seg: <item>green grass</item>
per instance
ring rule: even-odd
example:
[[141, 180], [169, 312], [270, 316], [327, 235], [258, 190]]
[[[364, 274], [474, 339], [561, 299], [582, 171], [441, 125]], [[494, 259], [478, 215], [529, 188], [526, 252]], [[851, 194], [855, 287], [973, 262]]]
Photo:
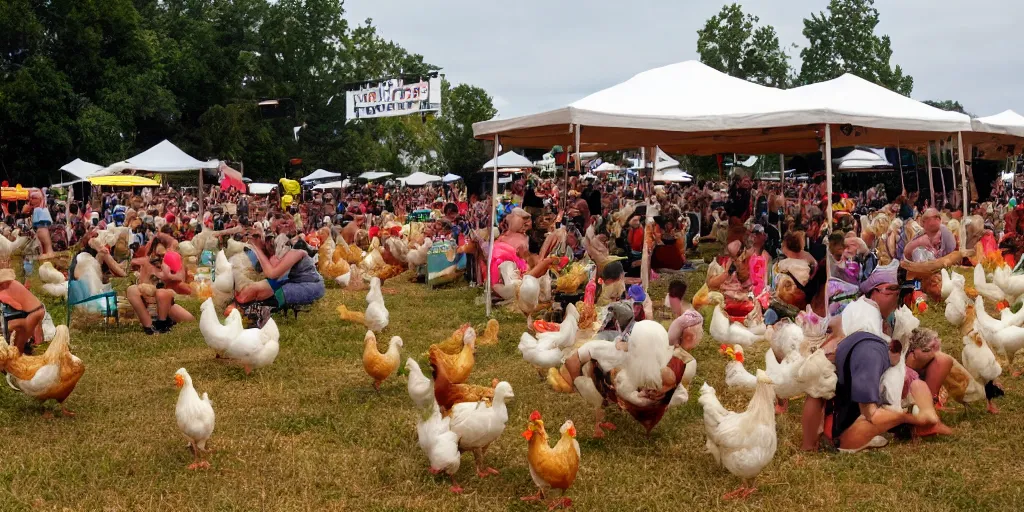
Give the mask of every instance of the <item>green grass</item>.
[[[779, 449], [774, 459], [758, 479], [760, 491], [744, 503], [721, 502], [719, 497], [739, 482], [705, 455], [701, 411], [695, 400], [701, 381], [715, 384], [728, 408], [742, 408], [748, 397], [723, 389], [723, 362], [709, 336], [694, 352], [700, 364], [689, 403], [671, 411], [649, 437], [621, 411], [608, 415], [620, 428], [601, 441], [591, 438], [592, 415], [579, 396], [553, 393], [520, 358], [516, 345], [525, 323], [521, 316], [500, 310], [501, 344], [479, 349], [471, 383], [487, 383], [495, 377], [511, 382], [515, 392], [508, 428], [488, 452], [488, 462], [502, 473], [481, 481], [472, 473], [472, 456], [466, 453], [458, 478], [467, 491], [459, 497], [448, 492], [447, 480], [430, 475], [415, 437], [415, 419], [402, 377], [392, 377], [375, 393], [360, 364], [364, 329], [340, 322], [333, 311], [338, 303], [364, 308], [363, 296], [332, 288], [313, 312], [280, 321], [282, 350], [275, 364], [247, 378], [240, 369], [215, 361], [194, 324], [177, 326], [171, 334], [147, 338], [134, 322], [106, 330], [96, 325], [72, 330], [72, 346], [88, 369], [67, 404], [78, 417], [42, 419], [40, 405], [4, 387], [0, 394], [0, 432], [6, 440], [0, 453], [0, 510], [543, 510], [539, 505], [522, 503], [517, 498], [535, 492], [528, 470], [525, 441], [519, 436], [532, 409], [540, 410], [554, 425], [569, 417], [579, 425], [582, 462], [578, 480], [570, 492], [578, 510], [756, 510], [1017, 510], [1024, 501], [1024, 475], [1015, 456], [1022, 436], [1022, 386], [1018, 378], [1003, 377], [1008, 396], [1000, 401], [1001, 416], [957, 410], [943, 415], [957, 435], [944, 439], [899, 444], [856, 456], [799, 453], [799, 400], [778, 421]], [[458, 286], [431, 291], [402, 277], [386, 283], [385, 292], [392, 322], [381, 340], [396, 334], [405, 340], [403, 355], [420, 358], [430, 344], [446, 337], [464, 321], [479, 327], [485, 322], [483, 307], [475, 303], [480, 291]], [[210, 471], [186, 471], [192, 458], [174, 422], [175, 389], [173, 373], [186, 366], [200, 392], [209, 392], [218, 415]], [[959, 357], [961, 341], [942, 318], [942, 307], [932, 306], [923, 321], [943, 333], [945, 350]], [[762, 348], [750, 351], [750, 367], [762, 364]], [[660, 299], [667, 283], [663, 279], [653, 287], [653, 297]], [[692, 295], [704, 276], [690, 273]], [[59, 321], [64, 306], [48, 303]], [[197, 301], [184, 304], [197, 312]]]

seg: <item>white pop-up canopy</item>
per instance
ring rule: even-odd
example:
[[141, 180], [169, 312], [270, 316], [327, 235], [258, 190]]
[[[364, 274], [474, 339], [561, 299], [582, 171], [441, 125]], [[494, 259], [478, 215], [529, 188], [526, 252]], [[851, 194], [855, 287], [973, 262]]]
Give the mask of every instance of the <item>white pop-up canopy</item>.
[[443, 179], [439, 176], [433, 175], [421, 172], [416, 172], [406, 177], [405, 176], [403, 183], [408, 186], [422, 186], [432, 182], [437, 182]]
[[605, 162], [593, 169], [591, 172], [596, 173], [618, 171], [622, 169], [620, 167], [610, 162]]
[[277, 184], [267, 183], [249, 183], [248, 186], [249, 193], [257, 195], [264, 195], [268, 194], [278, 186]]
[[302, 182], [309, 182], [341, 177], [341, 174], [324, 170], [325, 169], [317, 169], [317, 170], [304, 177], [299, 180]]
[[1006, 110], [1006, 111], [990, 116], [973, 119], [971, 123], [974, 131], [978, 132], [1009, 135], [1016, 137], [1024, 137], [1024, 117], [1012, 110]]
[[872, 170], [891, 170], [895, 167], [884, 157], [884, 150], [876, 150], [872, 148], [857, 148], [842, 157], [833, 159], [833, 163], [834, 167], [841, 171]]
[[350, 184], [350, 180], [346, 179], [340, 181], [336, 181], [320, 184], [313, 187], [314, 190], [325, 190], [347, 188]]
[[497, 157], [497, 159], [492, 159], [482, 165], [481, 170], [485, 172], [491, 172], [495, 167], [495, 161], [498, 169], [515, 169], [532, 168], [536, 166], [530, 160], [523, 156], [513, 152], [509, 151]]
[[462, 180], [461, 176], [450, 173], [448, 173], [441, 179], [445, 183], [449, 183]]
[[84, 161], [76, 158], [75, 160], [61, 167], [60, 170], [66, 172], [71, 175], [72, 179], [61, 183], [54, 184], [53, 186], [65, 186], [84, 181], [92, 174], [102, 169], [102, 166]]
[[672, 167], [661, 170], [655, 171], [653, 179], [654, 182], [668, 182], [687, 183], [692, 181], [693, 176], [677, 167]]
[[126, 169], [131, 169], [163, 173], [191, 171], [202, 169], [217, 169], [219, 165], [219, 160], [202, 161], [195, 159], [180, 149], [168, 140], [164, 140], [151, 148], [126, 160], [111, 165], [97, 172], [93, 176], [111, 175]]
[[383, 178], [388, 177], [393, 175], [393, 173], [384, 171], [369, 171], [365, 172], [358, 176], [359, 179], [363, 179], [368, 181], [372, 181]]

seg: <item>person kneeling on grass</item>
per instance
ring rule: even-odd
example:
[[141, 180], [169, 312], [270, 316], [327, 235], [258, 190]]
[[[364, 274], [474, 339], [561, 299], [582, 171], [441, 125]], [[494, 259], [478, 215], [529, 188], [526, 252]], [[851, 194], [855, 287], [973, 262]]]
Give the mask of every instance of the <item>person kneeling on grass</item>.
[[[308, 252], [295, 247], [287, 235], [278, 235], [270, 245], [256, 236], [250, 237], [251, 249], [246, 249], [250, 259], [255, 258], [254, 267], [261, 270], [266, 279], [250, 284], [236, 293], [236, 301], [241, 308], [250, 305], [259, 305], [256, 314], [258, 327], [262, 327], [268, 318], [271, 310], [289, 305], [302, 305], [311, 304], [325, 295], [325, 288], [323, 280]], [[271, 252], [272, 256], [268, 257], [265, 252]]]
[[31, 353], [31, 345], [28, 345], [29, 351], [24, 350], [30, 337], [35, 345], [43, 342], [42, 321], [46, 313], [44, 306], [26, 287], [16, 280], [15, 272], [9, 268], [0, 269], [0, 302], [15, 311], [14, 319], [10, 320], [8, 325], [11, 333], [15, 336], [15, 343], [18, 350], [24, 353]]

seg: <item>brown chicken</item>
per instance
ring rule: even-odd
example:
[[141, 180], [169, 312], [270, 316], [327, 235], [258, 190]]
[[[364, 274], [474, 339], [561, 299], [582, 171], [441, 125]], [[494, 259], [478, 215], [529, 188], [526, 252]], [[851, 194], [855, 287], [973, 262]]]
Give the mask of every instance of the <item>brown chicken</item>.
[[381, 267], [377, 267], [369, 274], [374, 277], [378, 277], [382, 282], [400, 275], [406, 271], [406, 267], [399, 265], [391, 265], [387, 264]]
[[397, 370], [400, 360], [399, 350], [403, 345], [402, 338], [395, 336], [391, 338], [387, 352], [382, 354], [378, 349], [376, 337], [372, 331], [367, 331], [364, 340], [363, 365], [366, 372], [374, 381], [374, 388], [379, 391], [381, 383]]
[[436, 345], [432, 345], [428, 352], [430, 365], [436, 370], [440, 369], [445, 372], [451, 383], [458, 384], [464, 383], [468, 379], [475, 363], [475, 343], [476, 335], [474, 330], [470, 326], [465, 332], [463, 338], [463, 346], [457, 354], [448, 354]]
[[487, 323], [482, 335], [478, 339], [476, 342], [477, 345], [493, 345], [497, 343], [500, 328], [498, 320], [494, 319], [490, 319]]
[[[71, 354], [69, 343], [70, 338], [67, 326], [57, 326], [56, 333], [47, 350], [40, 356], [25, 356], [14, 346], [12, 333], [12, 344], [3, 346], [0, 356], [0, 365], [7, 374], [9, 384], [27, 395], [43, 402], [53, 399], [60, 405], [62, 414], [66, 416], [75, 415], [63, 405], [66, 400], [73, 391], [85, 370], [85, 366], [81, 359]], [[48, 410], [44, 415], [51, 416]]]
[[432, 365], [434, 380], [434, 397], [444, 415], [456, 404], [466, 402], [491, 401], [494, 396], [494, 389], [498, 383], [498, 379], [493, 379], [490, 387], [460, 383], [456, 384], [451, 382], [444, 368]]
[[446, 339], [438, 343], [430, 345], [430, 350], [435, 348], [447, 354], [454, 355], [458, 354], [463, 350], [464, 342], [463, 342], [466, 332], [471, 326], [469, 323], [465, 323], [457, 329]]
[[344, 251], [340, 250], [333, 242], [325, 241], [318, 250], [318, 269], [323, 277], [328, 280], [333, 280], [349, 272], [350, 268], [350, 264], [344, 259]]
[[564, 496], [565, 491], [573, 484], [578, 472], [580, 460], [580, 447], [575, 438], [576, 430], [572, 421], [567, 420], [560, 429], [561, 437], [553, 448], [549, 444], [549, 439], [539, 412], [533, 411], [530, 417], [530, 422], [523, 436], [528, 442], [528, 459], [531, 477], [538, 488], [538, 494], [520, 498], [524, 501], [538, 501], [545, 498], [545, 492], [551, 489], [559, 489], [562, 495], [550, 504], [549, 509], [572, 507], [572, 500]]

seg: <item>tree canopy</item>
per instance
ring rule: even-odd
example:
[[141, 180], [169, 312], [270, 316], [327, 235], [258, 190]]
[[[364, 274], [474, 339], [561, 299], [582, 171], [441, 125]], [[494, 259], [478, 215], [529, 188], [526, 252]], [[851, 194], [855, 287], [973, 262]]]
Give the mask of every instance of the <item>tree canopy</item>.
[[[474, 86], [444, 84], [443, 107], [439, 118], [414, 116], [345, 122], [345, 90], [351, 83], [396, 76], [424, 76], [440, 68], [378, 34], [370, 19], [354, 25], [345, 18], [342, 0], [5, 0], [0, 6], [0, 177], [37, 186], [57, 177], [57, 169], [75, 157], [105, 165], [139, 152], [166, 138], [199, 159], [218, 158], [244, 162], [246, 175], [262, 180], [321, 168], [350, 173], [382, 168], [399, 174], [413, 170], [465, 173], [487, 160], [482, 143], [472, 139], [471, 123], [491, 118], [495, 111], [488, 93]], [[286, 115], [266, 115], [257, 104], [264, 99], [278, 99]], [[303, 160], [302, 169], [289, 169], [288, 162], [295, 157]], [[302, 127], [296, 140], [294, 127]]]
[[723, 7], [719, 14], [708, 19], [702, 29], [698, 30], [697, 50], [702, 62], [713, 68], [730, 75], [767, 86], [785, 88], [789, 85], [792, 71], [788, 61], [789, 57], [782, 48], [774, 28], [770, 25], [758, 26], [759, 18], [753, 15], [744, 13], [740, 5], [734, 3]]

